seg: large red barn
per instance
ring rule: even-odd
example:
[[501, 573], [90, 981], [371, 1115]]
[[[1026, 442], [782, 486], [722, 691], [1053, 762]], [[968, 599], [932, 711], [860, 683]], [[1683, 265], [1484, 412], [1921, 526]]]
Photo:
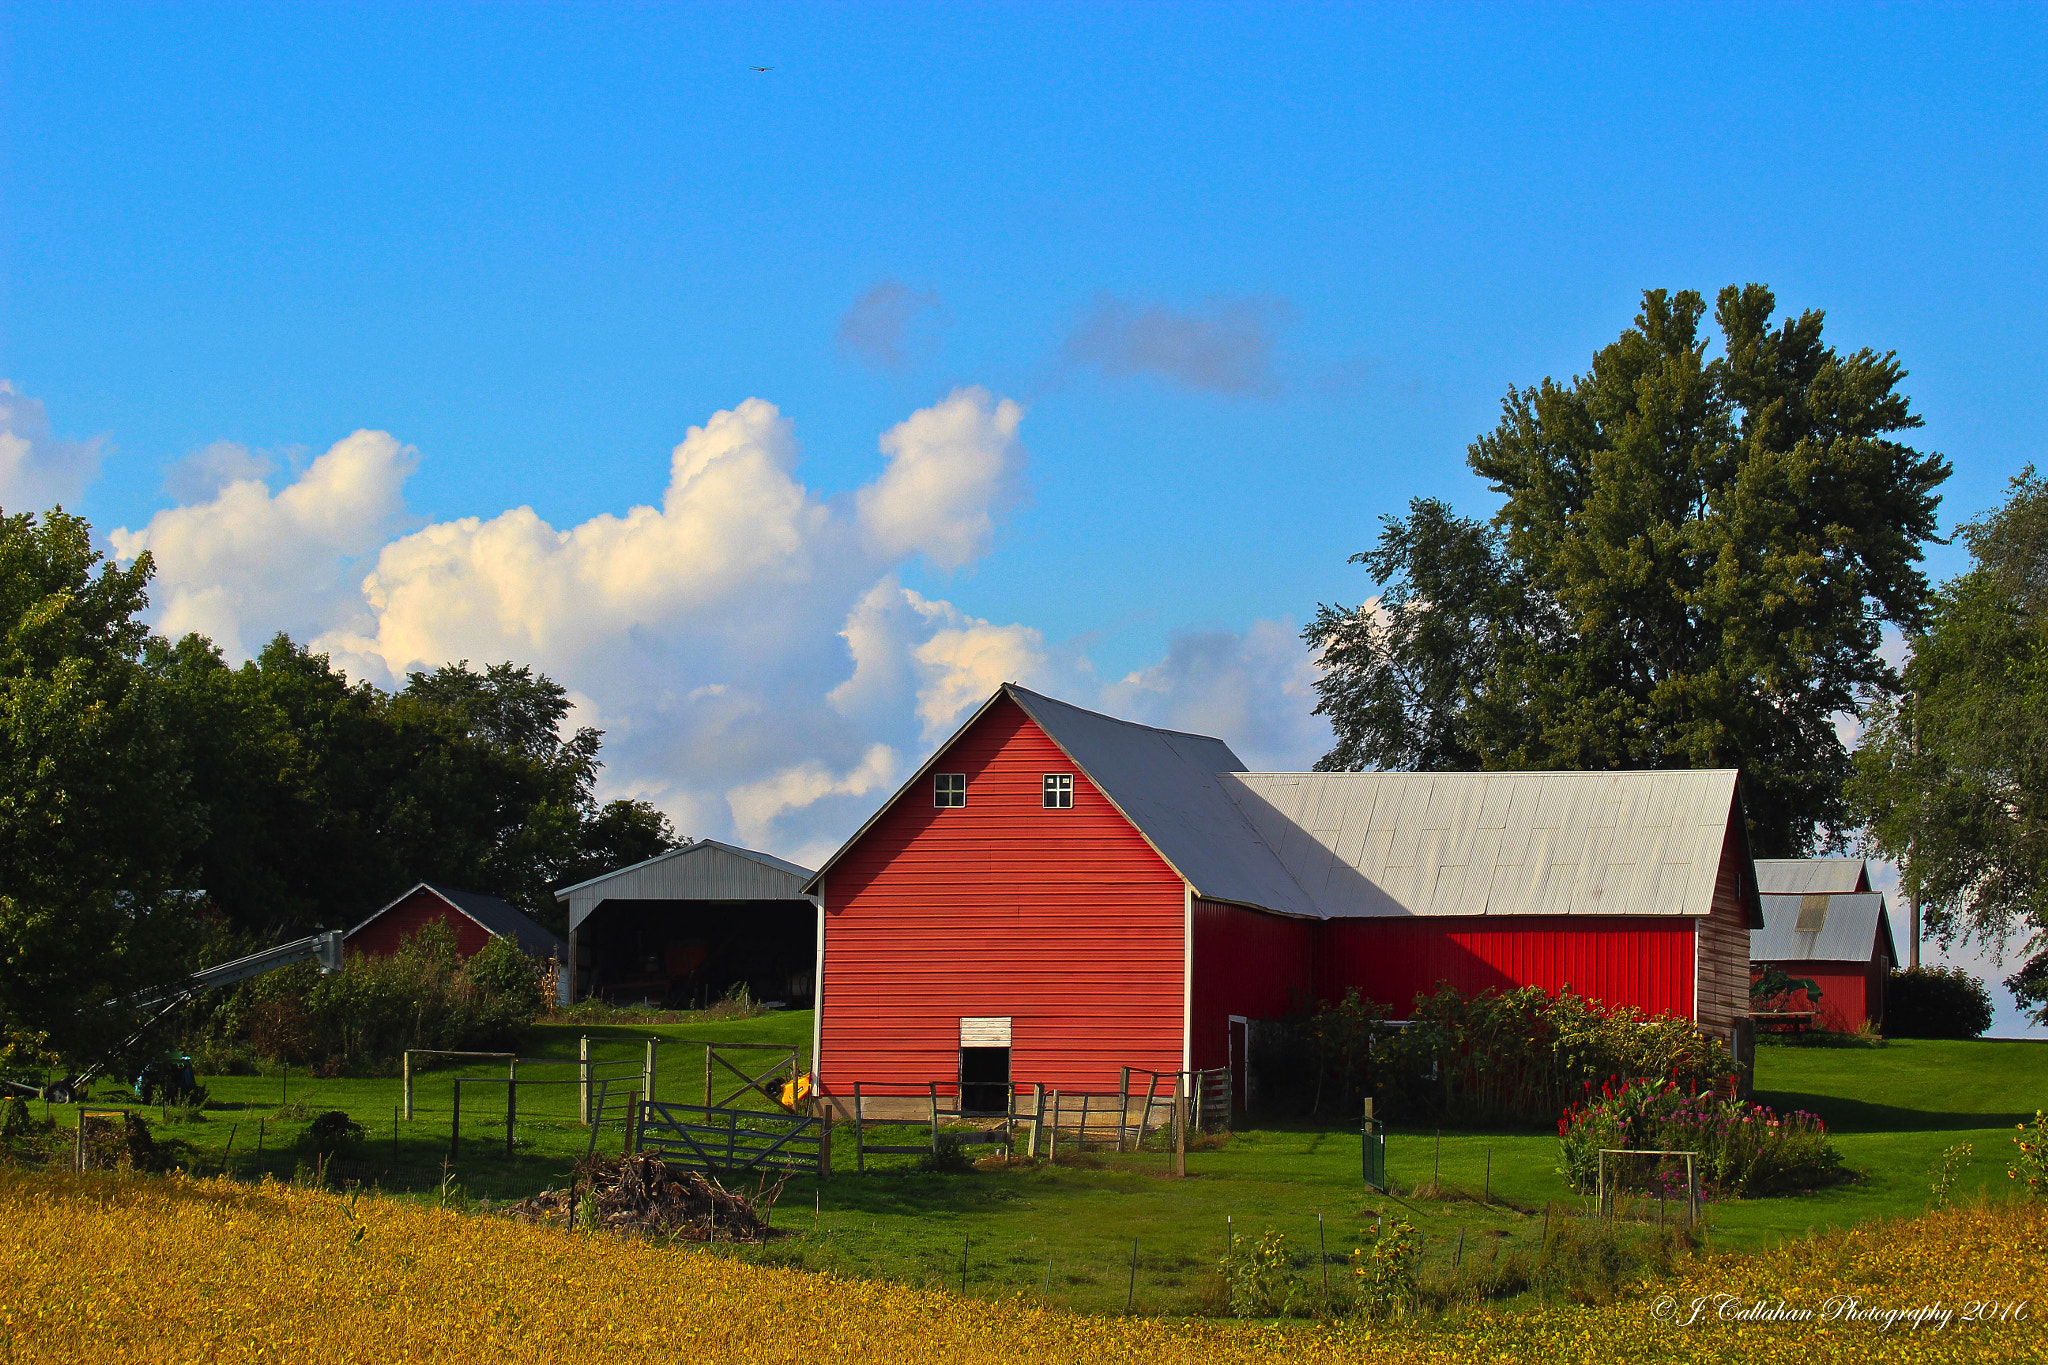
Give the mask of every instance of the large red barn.
[[1536, 985], [1695, 1020], [1727, 1037], [1746, 1019], [1750, 928], [1762, 925], [1734, 771], [1495, 773], [1249, 773], [1221, 740], [1123, 722], [1010, 685], [1003, 686], [805, 885], [820, 905], [817, 1065], [822, 1090], [843, 1096], [855, 1081], [1001, 1080], [1100, 1090], [1125, 1066], [1165, 1072], [1230, 1065], [1241, 1086], [1249, 1025], [1287, 1013], [1298, 996], [1334, 997], [1353, 985], [1401, 1017], [1419, 991]]

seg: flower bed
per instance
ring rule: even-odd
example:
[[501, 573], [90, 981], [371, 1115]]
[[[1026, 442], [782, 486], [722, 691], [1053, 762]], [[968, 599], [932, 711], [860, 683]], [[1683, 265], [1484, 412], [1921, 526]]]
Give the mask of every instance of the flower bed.
[[1638, 1081], [1605, 1083], [1598, 1095], [1568, 1109], [1559, 1122], [1560, 1174], [1582, 1192], [1595, 1188], [1601, 1149], [1696, 1151], [1698, 1176], [1703, 1192], [1710, 1197], [1758, 1196], [1812, 1188], [1847, 1176], [1822, 1121], [1803, 1110], [1782, 1115], [1765, 1106], [1704, 1091], [1689, 1091], [1674, 1082]]

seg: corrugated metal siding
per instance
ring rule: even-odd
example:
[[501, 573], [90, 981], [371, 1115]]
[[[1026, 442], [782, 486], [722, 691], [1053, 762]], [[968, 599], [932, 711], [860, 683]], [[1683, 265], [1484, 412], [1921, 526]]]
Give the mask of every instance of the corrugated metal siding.
[[1324, 921], [1318, 993], [1334, 999], [1352, 987], [1386, 1007], [1391, 1018], [1407, 1018], [1415, 996], [1433, 993], [1442, 982], [1469, 994], [1484, 989], [1508, 990], [1533, 985], [1554, 992], [1567, 989], [1614, 1007], [1628, 1005], [1651, 1014], [1692, 1014], [1694, 919], [1670, 917], [1599, 917], [1575, 916], [1360, 918]]
[[1700, 922], [1699, 1007], [1697, 1017], [1702, 1027], [1724, 1033], [1749, 1011], [1748, 986], [1750, 979], [1750, 923], [1744, 884], [1745, 871], [1740, 834], [1731, 815], [1722, 851], [1710, 916]]
[[[1858, 966], [1833, 960], [1811, 961], [1788, 960], [1778, 964], [1792, 977], [1812, 979], [1822, 992], [1821, 1002], [1814, 1006], [1817, 1026], [1839, 1032], [1854, 1032], [1867, 1017], [1873, 1024], [1882, 1025], [1885, 972], [1868, 965]], [[1807, 1008], [1804, 995], [1800, 993], [1787, 1002], [1790, 1009], [1800, 1010]]]
[[1287, 918], [1226, 904], [1197, 899], [1194, 908], [1191, 1062], [1196, 1069], [1228, 1065], [1228, 1016], [1236, 1015], [1254, 1019], [1278, 1019], [1294, 1008], [1294, 992], [1313, 992], [1317, 921]]
[[1420, 773], [1235, 773], [1217, 779], [1323, 916], [1463, 916], [1483, 914], [1704, 915], [1713, 887], [1737, 784], [1732, 770]]
[[400, 949], [402, 939], [415, 933], [426, 924], [436, 921], [446, 922], [454, 932], [458, 952], [465, 957], [480, 951], [491, 936], [488, 931], [429, 891], [422, 889], [402, 899], [377, 916], [350, 932], [345, 942], [347, 952], [381, 956], [393, 955]]
[[570, 928], [576, 928], [605, 899], [738, 901], [801, 899], [801, 888], [811, 875], [808, 870], [762, 854], [707, 839], [557, 893], [557, 900], [568, 901]]
[[1867, 865], [1863, 859], [1838, 858], [1814, 859], [1757, 859], [1754, 864], [1759, 890], [1762, 894], [1807, 894], [1811, 893], [1852, 894], [1869, 892]]
[[954, 1081], [961, 1018], [1005, 1015], [1013, 1020], [1012, 1079], [1073, 1088], [1113, 1088], [1120, 1065], [1176, 1070], [1181, 1055], [1184, 883], [1082, 775], [1076, 772], [1073, 810], [1047, 811], [1040, 804], [1043, 773], [1072, 771], [1073, 765], [1016, 704], [1005, 698], [951, 743], [939, 768], [968, 774], [967, 806], [935, 810], [927, 787], [911, 787], [829, 869], [821, 887], [827, 911], [819, 1070], [826, 1090], [845, 1094], [853, 1081]]

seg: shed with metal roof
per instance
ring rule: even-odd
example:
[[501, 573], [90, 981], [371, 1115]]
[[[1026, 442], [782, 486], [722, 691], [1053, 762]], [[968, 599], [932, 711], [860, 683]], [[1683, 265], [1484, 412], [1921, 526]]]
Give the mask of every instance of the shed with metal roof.
[[[1821, 998], [1811, 1006], [1816, 1026], [1842, 1032], [1883, 1025], [1885, 986], [1898, 958], [1884, 895], [1868, 891], [1844, 893], [1769, 894], [1762, 897], [1765, 925], [1751, 933], [1750, 953], [1756, 974], [1775, 964], [1790, 977], [1811, 980], [1820, 988]], [[1804, 1012], [1804, 994], [1790, 1004]]]
[[818, 928], [816, 904], [802, 892], [811, 870], [759, 851], [706, 838], [554, 893], [567, 907], [575, 996], [672, 1006], [705, 1005], [743, 987], [753, 999], [805, 1006], [813, 998]]
[[403, 941], [430, 923], [444, 924], [453, 933], [458, 953], [466, 957], [480, 950], [493, 937], [507, 940], [536, 959], [564, 961], [567, 957], [561, 939], [499, 897], [422, 882], [377, 910], [344, 935], [347, 951], [383, 956], [397, 952]]

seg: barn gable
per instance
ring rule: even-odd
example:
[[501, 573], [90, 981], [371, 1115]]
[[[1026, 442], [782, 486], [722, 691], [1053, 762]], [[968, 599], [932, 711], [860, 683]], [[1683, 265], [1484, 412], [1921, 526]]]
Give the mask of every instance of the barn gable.
[[360, 952], [395, 953], [402, 939], [435, 919], [449, 923], [455, 930], [459, 949], [466, 956], [478, 951], [489, 937], [506, 938], [530, 956], [566, 960], [562, 941], [501, 898], [422, 882], [385, 905], [347, 932], [343, 941]]

